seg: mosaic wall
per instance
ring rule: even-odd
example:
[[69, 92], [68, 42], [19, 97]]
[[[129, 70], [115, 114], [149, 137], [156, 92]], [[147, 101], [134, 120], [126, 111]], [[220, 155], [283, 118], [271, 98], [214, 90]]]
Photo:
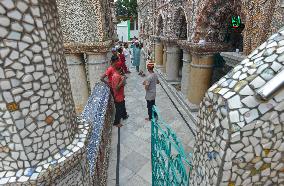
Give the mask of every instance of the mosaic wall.
[[[227, 32], [228, 24], [232, 15], [240, 15], [242, 20], [246, 27], [242, 34], [244, 37], [244, 50], [245, 54], [249, 54], [254, 49], [267, 39], [269, 35], [277, 31], [284, 23], [284, 7], [281, 8], [281, 0], [261, 0], [263, 1], [255, 0], [250, 1], [244, 0], [240, 1], [230, 0], [224, 2], [223, 0], [207, 0], [187, 1], [183, 0], [177, 1], [166, 1], [162, 0], [156, 1], [149, 0], [139, 4], [141, 15], [141, 20], [143, 20], [150, 16], [149, 22], [153, 22], [154, 29], [153, 27], [142, 29], [146, 34], [148, 29], [155, 30], [153, 34], [159, 33], [160, 30], [164, 30], [164, 37], [176, 38], [177, 33], [183, 32], [183, 27], [179, 24], [181, 20], [181, 16], [177, 16], [182, 10], [185, 16], [187, 25], [187, 31], [188, 41], [199, 42], [199, 40], [204, 39], [208, 42], [224, 42]], [[155, 12], [152, 16], [147, 14], [149, 9]], [[160, 24], [160, 15], [163, 19], [163, 24]], [[162, 25], [165, 28], [161, 28]]]
[[157, 21], [157, 30], [156, 35], [161, 36], [165, 35], [164, 34], [164, 24], [163, 26], [164, 22], [163, 18], [160, 14], [159, 17]]
[[57, 0], [59, 12], [60, 20], [62, 27], [64, 38], [65, 43], [73, 42], [78, 43], [87, 43], [100, 42], [105, 41], [110, 39], [114, 36], [113, 11], [113, 0], [106, 0], [102, 1], [98, 0], [79, 0]]
[[7, 174], [14, 176], [15, 170], [32, 167], [38, 164], [41, 160], [52, 156], [71, 143], [73, 139], [76, 128], [74, 105], [71, 92], [67, 68], [63, 52], [62, 38], [55, 0], [50, 1], [46, 0], [36, 1], [22, 1], [6, 0], [0, 2], [0, 108], [0, 171], [12, 171]]
[[64, 38], [64, 42], [73, 42], [80, 43], [91, 42], [102, 41], [103, 37], [101, 33], [102, 33], [102, 27], [101, 29], [102, 24], [98, 24], [102, 22], [100, 15], [97, 15], [102, 11], [98, 10], [94, 11], [94, 8], [101, 8], [97, 5], [98, 1], [92, 1], [64, 0], [57, 0], [58, 4], [59, 14], [63, 32]]
[[116, 34], [114, 26], [115, 15], [114, 4], [113, 0], [101, 0], [101, 2], [102, 8], [101, 8], [103, 20], [103, 26], [104, 40], [116, 38]]
[[[71, 86], [73, 93], [73, 97], [75, 101], [76, 113], [80, 114], [87, 100], [90, 91], [99, 80], [100, 75], [105, 71], [110, 59], [107, 53], [111, 51], [112, 40], [111, 40], [114, 34], [114, 27], [112, 21], [113, 20], [112, 13], [112, 6], [113, 8], [112, 0], [87, 0], [82, 1], [66, 0], [57, 0], [60, 19], [62, 26], [64, 42], [65, 53], [67, 57], [67, 62], [70, 72], [81, 72], [78, 74], [70, 73], [69, 75], [71, 82]], [[87, 58], [78, 58], [78, 56], [84, 56]], [[84, 82], [78, 85], [78, 81]]]
[[244, 12], [246, 21], [244, 33], [244, 50], [245, 54], [249, 54], [255, 48], [265, 41], [268, 37], [270, 35], [278, 30], [284, 23], [284, 8], [281, 8], [280, 1], [282, 0], [261, 0], [263, 1], [255, 0], [250, 1], [243, 1], [242, 11]]
[[0, 4], [0, 131], [0, 185], [49, 185], [53, 184], [62, 185], [71, 183], [75, 185], [105, 185], [106, 179], [106, 171], [108, 159], [108, 151], [110, 144], [110, 137], [113, 108], [109, 90], [105, 85], [98, 85], [92, 94], [80, 121], [76, 120], [73, 101], [66, 62], [64, 57], [62, 37], [55, 0], [2, 0]]
[[230, 19], [232, 15], [238, 15], [241, 10], [241, 1], [229, 0], [225, 2], [221, 0], [204, 0], [200, 1], [196, 8], [198, 12], [197, 11], [193, 36], [192, 40], [197, 43], [200, 39], [204, 39], [208, 42], [223, 42], [227, 31], [228, 23], [230, 23]]
[[89, 99], [80, 119], [76, 121], [78, 126], [75, 136], [72, 143], [63, 148], [57, 153], [42, 160], [37, 164], [28, 168], [13, 170], [15, 171], [4, 170], [6, 171], [0, 171], [0, 185], [14, 186], [15, 184], [24, 185], [41, 185], [76, 186], [80, 185], [84, 186], [95, 185], [101, 186], [106, 184], [109, 153], [111, 138], [110, 138], [113, 119], [113, 115], [114, 109], [113, 102], [110, 98], [110, 93], [108, 88], [104, 85], [98, 84]]
[[[227, 185], [231, 186], [238, 185], [284, 185], [284, 143], [283, 139], [284, 107], [284, 93], [283, 84], [272, 98], [266, 101], [262, 101], [255, 96], [255, 92], [278, 74], [284, 70], [284, 26], [280, 31], [272, 36], [264, 43], [250, 54], [250, 55], [218, 82], [209, 89], [200, 107], [196, 142], [194, 150], [193, 164], [194, 168], [191, 177], [191, 185]], [[279, 81], [284, 81], [280, 77]]]
[[175, 12], [174, 17], [174, 21], [175, 19], [174, 23], [175, 27], [174, 25], [176, 31], [175, 36], [176, 37], [182, 40], [187, 39], [187, 22], [184, 10], [181, 8], [180, 8]]

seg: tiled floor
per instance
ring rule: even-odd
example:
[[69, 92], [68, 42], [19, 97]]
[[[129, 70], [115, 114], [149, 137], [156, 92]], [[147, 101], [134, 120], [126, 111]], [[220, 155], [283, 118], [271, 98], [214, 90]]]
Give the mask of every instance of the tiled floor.
[[[145, 98], [145, 91], [142, 83], [145, 79], [139, 76], [138, 76], [134, 69], [131, 69], [132, 73], [128, 75], [127, 84], [125, 91], [126, 97], [126, 103], [127, 111], [130, 116], [126, 121], [122, 121], [124, 126], [120, 129], [120, 147], [119, 186], [151, 186], [151, 137], [150, 122], [146, 122], [145, 119], [147, 116], [147, 110]], [[194, 143], [194, 139], [192, 134], [163, 90], [159, 84], [157, 87], [157, 93], [156, 104], [163, 118], [177, 133], [183, 143], [184, 147], [187, 152], [191, 150]], [[114, 127], [112, 135], [112, 143], [108, 173], [108, 186], [116, 186], [116, 181], [117, 152], [118, 136], [118, 129]]]

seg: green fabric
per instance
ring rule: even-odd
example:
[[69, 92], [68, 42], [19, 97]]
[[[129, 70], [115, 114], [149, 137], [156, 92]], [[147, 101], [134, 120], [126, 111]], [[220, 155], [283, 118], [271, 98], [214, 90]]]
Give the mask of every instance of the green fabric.
[[130, 41], [130, 20], [127, 21], [128, 29], [128, 41]]
[[138, 47], [134, 46], [133, 51], [133, 66], [139, 66], [140, 64], [140, 57], [141, 49]]

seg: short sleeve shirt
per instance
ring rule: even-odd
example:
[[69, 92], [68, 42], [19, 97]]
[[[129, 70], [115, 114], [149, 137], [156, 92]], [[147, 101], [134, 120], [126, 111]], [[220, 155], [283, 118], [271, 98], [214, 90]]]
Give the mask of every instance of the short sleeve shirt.
[[147, 76], [146, 81], [146, 85], [148, 85], [148, 90], [146, 90], [146, 97], [145, 95], [146, 100], [155, 100], [156, 94], [156, 84], [157, 86], [158, 79], [157, 75], [155, 73], [151, 73]]
[[122, 102], [124, 99], [125, 98], [124, 93], [124, 86], [123, 86], [118, 90], [116, 90], [116, 86], [122, 81], [122, 75], [121, 75], [117, 72], [115, 71], [112, 78], [112, 82], [111, 86], [114, 94], [114, 98], [116, 102]]
[[119, 54], [119, 58], [122, 63], [125, 63], [126, 59], [125, 60], [125, 55], [123, 54]]
[[113, 73], [114, 75], [115, 70], [113, 66], [109, 66], [111, 67], [108, 67], [105, 73], [105, 74], [108, 78], [109, 85], [111, 85], [112, 79]]
[[122, 68], [123, 66], [123, 62], [121, 61], [119, 61], [116, 63], [117, 67]]

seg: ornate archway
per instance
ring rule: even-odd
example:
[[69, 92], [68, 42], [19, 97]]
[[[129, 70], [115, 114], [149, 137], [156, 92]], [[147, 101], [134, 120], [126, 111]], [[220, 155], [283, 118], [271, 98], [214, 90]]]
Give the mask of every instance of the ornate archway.
[[157, 36], [161, 36], [165, 34], [163, 34], [164, 32], [164, 21], [162, 15], [159, 15], [157, 22], [157, 34], [156, 32]]
[[241, 1], [231, 0], [226, 1], [220, 0], [206, 0], [202, 7], [198, 7], [199, 12], [197, 13], [195, 30], [193, 36], [192, 40], [197, 43], [200, 39], [204, 39], [208, 42], [224, 42], [228, 27], [228, 25], [232, 16], [242, 14], [241, 9]]
[[174, 25], [174, 34], [176, 35], [173, 35], [179, 39], [184, 40], [188, 39], [187, 38], [187, 34], [188, 36], [187, 29], [187, 21], [185, 13], [183, 9], [181, 8], [180, 8], [175, 12], [174, 17], [173, 23]]

